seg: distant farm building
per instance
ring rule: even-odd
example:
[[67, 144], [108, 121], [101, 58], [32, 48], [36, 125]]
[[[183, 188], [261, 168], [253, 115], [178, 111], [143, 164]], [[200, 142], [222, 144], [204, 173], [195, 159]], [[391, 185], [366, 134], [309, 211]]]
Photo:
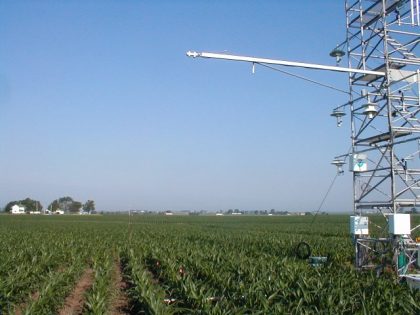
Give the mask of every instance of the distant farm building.
[[13, 205], [11, 208], [11, 214], [25, 214], [25, 207], [23, 206], [17, 205]]

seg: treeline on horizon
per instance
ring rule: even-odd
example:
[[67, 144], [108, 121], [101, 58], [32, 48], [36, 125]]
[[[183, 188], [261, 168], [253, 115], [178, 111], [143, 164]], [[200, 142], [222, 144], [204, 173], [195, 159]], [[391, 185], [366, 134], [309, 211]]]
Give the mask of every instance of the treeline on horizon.
[[[59, 210], [66, 212], [75, 213], [81, 210], [88, 212], [95, 211], [95, 204], [94, 200], [88, 200], [84, 203], [74, 200], [72, 197], [66, 196], [54, 200], [50, 203], [46, 209], [52, 212]], [[32, 212], [43, 211], [43, 206], [40, 201], [29, 198], [30, 197], [20, 200], [13, 201], [9, 201], [3, 209], [4, 212], [11, 212], [13, 205], [23, 206], [26, 213]]]

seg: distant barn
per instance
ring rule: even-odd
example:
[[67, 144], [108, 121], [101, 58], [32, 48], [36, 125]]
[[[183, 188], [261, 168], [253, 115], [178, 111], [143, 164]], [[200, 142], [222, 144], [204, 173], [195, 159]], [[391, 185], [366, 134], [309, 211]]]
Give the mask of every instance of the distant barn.
[[25, 207], [20, 205], [16, 205], [18, 204], [11, 206], [11, 214], [25, 214]]

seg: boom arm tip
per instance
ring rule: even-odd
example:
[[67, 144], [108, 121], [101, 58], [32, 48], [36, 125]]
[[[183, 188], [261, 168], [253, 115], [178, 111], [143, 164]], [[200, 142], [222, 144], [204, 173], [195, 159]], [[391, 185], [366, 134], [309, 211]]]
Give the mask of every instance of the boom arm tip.
[[189, 57], [195, 58], [200, 56], [200, 53], [193, 51], [187, 51], [186, 55]]

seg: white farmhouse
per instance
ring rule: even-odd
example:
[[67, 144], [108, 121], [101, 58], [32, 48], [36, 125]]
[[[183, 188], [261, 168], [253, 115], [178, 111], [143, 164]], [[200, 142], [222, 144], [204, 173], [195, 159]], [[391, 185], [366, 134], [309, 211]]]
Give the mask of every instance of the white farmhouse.
[[11, 214], [25, 214], [25, 208], [26, 207], [22, 206], [16, 204], [11, 207]]

